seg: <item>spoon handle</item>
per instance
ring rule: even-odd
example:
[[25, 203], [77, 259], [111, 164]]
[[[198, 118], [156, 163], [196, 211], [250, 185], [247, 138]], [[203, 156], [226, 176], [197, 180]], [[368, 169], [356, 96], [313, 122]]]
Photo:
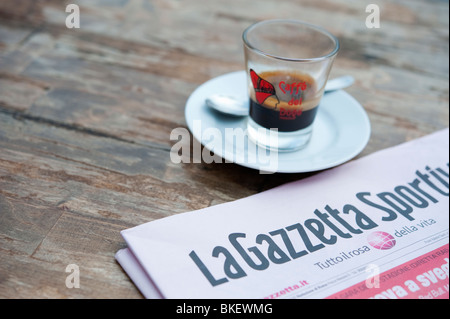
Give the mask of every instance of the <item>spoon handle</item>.
[[325, 92], [328, 92], [346, 88], [350, 86], [354, 83], [354, 79], [352, 76], [348, 75], [347, 76], [343, 76], [329, 80], [328, 81], [325, 87]]

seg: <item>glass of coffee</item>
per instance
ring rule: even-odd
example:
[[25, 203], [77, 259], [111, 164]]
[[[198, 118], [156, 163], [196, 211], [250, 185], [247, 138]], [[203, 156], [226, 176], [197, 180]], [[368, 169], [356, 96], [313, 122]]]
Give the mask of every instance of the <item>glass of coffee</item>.
[[339, 42], [337, 38], [322, 28], [296, 20], [268, 20], [253, 24], [244, 31], [243, 37], [250, 103], [250, 110], [247, 127], [249, 137], [257, 144], [268, 149], [280, 151], [292, 151], [300, 149], [306, 146], [310, 139], [313, 131], [313, 124], [334, 59], [339, 49]]

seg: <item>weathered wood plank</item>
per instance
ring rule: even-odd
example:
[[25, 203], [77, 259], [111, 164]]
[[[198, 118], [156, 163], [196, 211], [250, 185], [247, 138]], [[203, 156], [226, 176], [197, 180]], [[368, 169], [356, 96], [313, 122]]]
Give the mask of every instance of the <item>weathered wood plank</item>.
[[[135, 290], [130, 293], [131, 284], [114, 260], [114, 253], [124, 246], [119, 231], [135, 225], [176, 213], [205, 207], [227, 201], [252, 193], [246, 184], [242, 185], [237, 172], [230, 175], [223, 166], [216, 166], [216, 172], [225, 179], [209, 181], [211, 169], [206, 170], [200, 165], [158, 167], [154, 160], [159, 156], [149, 154], [153, 149], [128, 143], [44, 124], [14, 119], [10, 114], [0, 114], [0, 206], [1, 274], [0, 297], [20, 296], [25, 298], [46, 297], [50, 298], [96, 296], [102, 287], [106, 291], [113, 287], [115, 291], [107, 297], [124, 298], [137, 295]], [[67, 275], [63, 269], [72, 262], [80, 266], [82, 289], [65, 289], [64, 282]], [[184, 174], [198, 176], [198, 180], [186, 183]], [[249, 174], [255, 174], [252, 170], [238, 169]], [[118, 154], [121, 144], [124, 154]], [[238, 187], [242, 189], [241, 193], [235, 192]], [[224, 182], [228, 187], [219, 187]], [[158, 150], [167, 154], [167, 150]]]
[[[132, 285], [126, 275], [121, 272], [120, 267], [114, 260], [114, 250], [123, 248], [123, 242], [118, 234], [123, 227], [92, 218], [84, 217], [61, 208], [24, 203], [24, 199], [10, 198], [0, 195], [2, 246], [0, 250], [0, 298], [84, 298], [88, 296], [95, 298], [99, 288], [108, 291], [109, 298], [130, 298], [141, 297]], [[66, 272], [67, 265], [78, 265], [80, 272], [80, 289], [66, 287], [66, 279], [70, 272]], [[37, 238], [39, 231], [43, 234]]]

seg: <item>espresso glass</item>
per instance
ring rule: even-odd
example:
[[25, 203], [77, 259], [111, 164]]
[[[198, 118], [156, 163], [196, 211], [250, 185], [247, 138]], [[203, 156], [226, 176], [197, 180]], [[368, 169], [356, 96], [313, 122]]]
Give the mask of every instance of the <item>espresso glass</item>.
[[243, 36], [248, 88], [250, 103], [250, 111], [247, 125], [249, 137], [260, 146], [273, 150], [282, 151], [294, 151], [305, 147], [309, 141], [313, 132], [314, 121], [334, 59], [339, 49], [339, 42], [337, 38], [322, 28], [296, 20], [268, 20], [253, 24], [244, 31]]

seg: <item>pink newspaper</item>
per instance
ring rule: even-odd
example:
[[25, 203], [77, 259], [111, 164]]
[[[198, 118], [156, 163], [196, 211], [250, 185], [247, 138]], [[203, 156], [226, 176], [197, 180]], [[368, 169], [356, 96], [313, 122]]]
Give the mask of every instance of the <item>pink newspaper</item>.
[[390, 299], [413, 298], [422, 299], [449, 298], [449, 129], [445, 130], [381, 151], [302, 180], [284, 185], [243, 199], [165, 218], [122, 231], [122, 235], [128, 247], [116, 253], [117, 260], [146, 298], [205, 298], [212, 299], [267, 298], [361, 298]]

